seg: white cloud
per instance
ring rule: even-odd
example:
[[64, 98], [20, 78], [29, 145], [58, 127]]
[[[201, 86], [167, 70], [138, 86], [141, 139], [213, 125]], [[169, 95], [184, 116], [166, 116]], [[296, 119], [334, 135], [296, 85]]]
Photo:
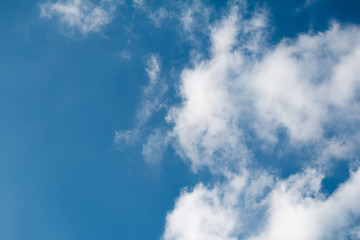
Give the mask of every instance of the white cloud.
[[177, 16], [185, 37], [193, 44], [201, 44], [196, 37], [199, 34], [207, 34], [209, 30], [209, 21], [212, 11], [211, 7], [207, 6], [203, 1], [196, 0], [194, 1], [187, 2], [180, 4], [179, 9], [179, 13]]
[[[237, 239], [238, 234], [245, 229], [247, 223], [243, 224], [238, 220], [248, 214], [256, 215], [254, 207], [256, 204], [256, 198], [262, 197], [263, 191], [272, 183], [272, 179], [266, 175], [262, 175], [258, 180], [254, 178], [250, 181], [247, 174], [242, 175], [235, 175], [231, 174], [226, 182], [222, 184], [217, 184], [212, 187], [207, 187], [200, 183], [194, 187], [191, 191], [184, 189], [176, 202], [174, 210], [167, 214], [165, 230], [163, 237], [166, 240], [229, 240]], [[239, 203], [239, 198], [244, 201]]]
[[219, 166], [223, 167], [230, 163], [227, 161], [236, 159], [238, 163], [242, 159], [247, 158], [246, 153], [246, 148], [242, 143], [242, 131], [239, 127], [239, 123], [243, 117], [240, 110], [248, 106], [248, 99], [242, 98], [238, 86], [235, 85], [236, 78], [242, 68], [243, 56], [238, 52], [231, 51], [237, 43], [237, 36], [240, 30], [245, 36], [250, 29], [256, 32], [263, 27], [258, 24], [254, 25], [252, 19], [248, 20], [242, 20], [236, 8], [231, 11], [228, 17], [223, 18], [220, 23], [216, 24], [211, 30], [212, 48], [212, 57], [208, 60], [194, 61], [194, 67], [190, 68], [184, 69], [181, 75], [181, 83], [180, 90], [183, 101], [182, 105], [171, 109], [167, 118], [168, 121], [176, 124], [173, 131], [178, 143], [177, 151], [191, 160], [193, 170], [195, 171], [204, 166], [208, 166], [213, 170], [219, 170]]
[[[350, 27], [344, 28], [334, 24], [327, 32], [318, 34], [313, 36], [304, 34], [299, 36], [296, 41], [283, 41], [271, 52], [265, 55], [263, 59], [256, 64], [249, 75], [249, 87], [253, 90], [255, 107], [262, 122], [261, 127], [273, 125], [277, 126], [281, 125], [287, 128], [292, 140], [309, 141], [323, 138], [324, 124], [331, 122], [332, 115], [343, 108], [353, 109], [357, 105], [352, 100], [360, 80], [359, 69], [354, 66], [360, 62], [360, 30], [356, 27]], [[265, 129], [270, 133], [273, 129]]]
[[277, 187], [273, 190], [269, 199], [269, 209], [267, 222], [262, 232], [257, 236], [249, 239], [256, 240], [264, 239], [268, 240], [307, 239], [311, 240], [324, 239], [346, 239], [351, 232], [350, 229], [360, 215], [360, 205], [358, 204], [360, 197], [360, 172], [359, 170], [351, 174], [351, 178], [339, 187], [336, 192], [326, 199], [320, 192], [320, 186], [321, 176], [316, 174], [314, 171], [303, 175], [299, 174], [294, 176], [283, 182], [280, 182]]
[[[238, 163], [248, 158], [247, 147], [243, 143], [246, 139], [254, 137], [268, 144], [276, 144], [278, 130], [284, 128], [293, 146], [312, 144], [324, 146], [323, 142], [331, 141], [324, 134], [328, 126], [335, 125], [334, 129], [358, 121], [360, 116], [356, 112], [359, 105], [355, 98], [360, 80], [360, 39], [360, 29], [355, 26], [344, 27], [334, 23], [328, 31], [314, 35], [306, 34], [299, 35], [296, 39], [286, 39], [273, 47], [266, 47], [266, 11], [259, 10], [250, 18], [242, 17], [242, 9], [235, 5], [221, 21], [212, 25], [210, 33], [211, 45], [210, 58], [192, 59], [193, 66], [183, 70], [181, 76], [180, 92], [183, 100], [181, 106], [173, 107], [169, 112], [167, 120], [174, 125], [173, 133], [177, 141], [177, 151], [185, 158], [190, 159], [193, 170], [206, 166], [213, 170], [234, 162]], [[246, 135], [245, 131], [255, 131], [255, 136]], [[334, 120], [344, 113], [348, 113], [340, 117], [342, 121]], [[348, 135], [338, 136], [343, 139]]]
[[97, 5], [88, 0], [59, 0], [55, 2], [50, 1], [40, 4], [40, 18], [50, 18], [57, 17], [60, 25], [67, 30], [68, 34], [72, 35], [75, 31], [80, 33], [86, 35], [91, 32], [99, 32], [103, 27], [111, 22], [114, 17], [114, 13], [116, 8], [115, 2], [111, 0], [103, 0]]
[[239, 236], [246, 237], [259, 228], [262, 219], [265, 215], [266, 210], [264, 202], [274, 181], [273, 177], [263, 172], [253, 172], [251, 173], [246, 171], [241, 174], [227, 174], [226, 180], [222, 183], [218, 183], [213, 186], [205, 186], [201, 183], [195, 186], [192, 190], [184, 189], [176, 202], [174, 209], [167, 214], [166, 221], [165, 231], [163, 235], [163, 240], [178, 240], [187, 239], [191, 240], [212, 239], [239, 239]]
[[[260, 240], [305, 239], [309, 240], [357, 238], [358, 230], [355, 225], [360, 221], [360, 170], [351, 173], [351, 177], [337, 188], [329, 197], [322, 193], [321, 183], [326, 173], [326, 166], [334, 159], [351, 159], [356, 149], [360, 135], [359, 126], [360, 40], [360, 27], [333, 23], [327, 31], [311, 34], [301, 34], [293, 39], [285, 39], [271, 47], [266, 42], [267, 30], [266, 12], [260, 10], [249, 17], [245, 17], [240, 6], [233, 2], [231, 10], [220, 21], [210, 25], [210, 38], [209, 57], [197, 56], [190, 60], [192, 66], [184, 68], [180, 77], [179, 91], [182, 103], [171, 108], [166, 119], [173, 127], [171, 134], [175, 141], [174, 146], [179, 155], [191, 164], [193, 171], [206, 167], [226, 179], [211, 186], [199, 184], [191, 190], [183, 190], [172, 211], [167, 214], [163, 240], [200, 239], [237, 239]], [[270, 173], [258, 173], [248, 168], [257, 155], [251, 151], [261, 151], [256, 144], [271, 146], [278, 144], [280, 130], [287, 135], [281, 139], [297, 151], [304, 151], [303, 146], [310, 146], [311, 150], [301, 160], [308, 169], [281, 180]], [[254, 146], [247, 145], [249, 141], [255, 142]]]
[[213, 187], [206, 187], [200, 183], [191, 191], [184, 190], [176, 202], [174, 210], [168, 213], [165, 230], [163, 240], [237, 239], [260, 240], [264, 239], [271, 240], [306, 239], [310, 240], [331, 239], [345, 239], [350, 235], [355, 235], [357, 230], [354, 225], [360, 216], [360, 206], [358, 202], [360, 198], [360, 171], [353, 172], [349, 180], [344, 183], [329, 197], [325, 197], [321, 192], [321, 181], [323, 176], [315, 170], [311, 169], [291, 176], [285, 180], [279, 180], [272, 186], [274, 178], [266, 174], [252, 176], [248, 174], [242, 175], [233, 175], [229, 180], [222, 184], [218, 184]]
[[327, 166], [331, 168], [331, 163], [330, 161], [334, 159], [351, 159], [355, 151], [355, 142], [357, 142], [353, 137], [349, 137], [345, 139], [338, 139], [334, 138], [324, 142], [324, 146], [321, 148], [319, 156], [317, 160], [318, 162], [319, 160], [320, 165]]
[[138, 126], [141, 126], [146, 123], [153, 113], [161, 109], [163, 106], [162, 98], [167, 91], [168, 87], [165, 81], [161, 77], [161, 64], [158, 56], [153, 54], [152, 54], [148, 60], [146, 65], [147, 65], [145, 69], [147, 73], [149, 81], [147, 85], [143, 88], [142, 97], [137, 114], [136, 119]]
[[174, 211], [167, 216], [167, 223], [164, 235], [164, 240], [225, 240], [236, 239], [233, 233], [237, 223], [236, 220], [237, 219], [236, 212], [232, 208], [233, 206], [228, 204], [226, 200], [221, 197], [220, 189], [216, 188], [209, 190], [205, 188], [202, 184], [198, 184], [192, 192], [183, 192], [180, 198], [177, 202]]

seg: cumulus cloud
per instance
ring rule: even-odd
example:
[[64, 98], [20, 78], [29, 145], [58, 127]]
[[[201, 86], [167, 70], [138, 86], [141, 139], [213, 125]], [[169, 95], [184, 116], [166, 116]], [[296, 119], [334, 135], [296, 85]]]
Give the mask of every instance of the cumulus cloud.
[[234, 175], [224, 183], [209, 187], [199, 184], [190, 191], [185, 189], [176, 202], [174, 210], [168, 213], [165, 231], [163, 236], [164, 240], [240, 239], [257, 240], [270, 240], [307, 239], [311, 240], [322, 239], [348, 239], [347, 237], [356, 235], [357, 228], [353, 225], [359, 219], [360, 209], [358, 202], [360, 198], [360, 170], [352, 172], [350, 179], [339, 187], [331, 196], [326, 197], [321, 191], [321, 182], [323, 175], [313, 169], [309, 169], [283, 180], [274, 180], [275, 178], [263, 173], [259, 175]]
[[167, 223], [164, 235], [164, 239], [168, 240], [172, 239], [183, 240], [219, 240], [236, 239], [234, 233], [237, 226], [237, 211], [234, 211], [233, 206], [227, 202], [227, 199], [221, 197], [220, 189], [216, 188], [208, 190], [201, 184], [196, 186], [192, 192], [183, 192], [180, 198], [177, 202], [174, 211], [167, 216]]
[[[268, 126], [272, 124], [284, 126], [293, 140], [306, 141], [322, 138], [324, 131], [324, 125], [332, 122], [332, 117], [343, 108], [354, 108], [357, 104], [352, 101], [360, 80], [358, 68], [354, 66], [360, 62], [360, 32], [358, 27], [342, 27], [336, 24], [327, 31], [313, 36], [305, 34], [299, 36], [295, 42], [289, 41], [284, 41], [276, 47], [274, 51], [266, 55], [261, 62], [257, 62], [249, 77], [251, 87], [255, 96], [255, 107], [263, 123]], [[267, 132], [272, 132], [268, 127]]]
[[[255, 9], [253, 13], [247, 12], [245, 4], [240, 1], [231, 1], [223, 17], [212, 23], [208, 20], [211, 10], [200, 1], [195, 1], [181, 12], [182, 29], [189, 35], [187, 40], [196, 38], [197, 30], [208, 35], [209, 45], [205, 54], [198, 53], [190, 56], [189, 63], [180, 73], [178, 88], [180, 103], [169, 108], [165, 119], [168, 126], [154, 129], [142, 144], [142, 155], [148, 164], [158, 163], [169, 142], [194, 172], [207, 167], [217, 179], [208, 185], [200, 183], [193, 188], [183, 189], [172, 210], [167, 213], [163, 240], [239, 239], [258, 240], [306, 239], [310, 240], [331, 239], [358, 239], [359, 229], [356, 225], [360, 219], [360, 170], [352, 171], [349, 179], [344, 182], [329, 196], [324, 193], [322, 183], [332, 162], [345, 159], [351, 161], [358, 151], [356, 147], [360, 137], [359, 127], [360, 41], [360, 27], [353, 25], [342, 25], [333, 21], [326, 31], [315, 33], [302, 33], [292, 39], [284, 39], [273, 45], [267, 41], [269, 25], [266, 9]], [[154, 113], [163, 108], [165, 93], [169, 87], [163, 79], [160, 58], [156, 55], [150, 55], [145, 68], [149, 83], [143, 87], [134, 130], [116, 131], [115, 142], [127, 144], [137, 141]], [[261, 161], [276, 162], [276, 157], [288, 151], [283, 146], [295, 152], [303, 168], [296, 173], [282, 177], [270, 170], [257, 170], [258, 154], [262, 156]], [[145, 11], [144, 1], [134, 1], [134, 6]], [[199, 17], [206, 30], [198, 30]], [[266, 155], [265, 149], [272, 149], [274, 155]]]
[[226, 181], [222, 183], [217, 183], [213, 186], [206, 186], [200, 183], [191, 190], [185, 188], [176, 202], [174, 210], [168, 213], [163, 239], [168, 240], [202, 240], [208, 239], [213, 240], [236, 239], [240, 236], [246, 236], [258, 226], [259, 222], [259, 216], [263, 215], [263, 200], [267, 195], [269, 189], [273, 182], [273, 178], [269, 174], [257, 172], [250, 175], [247, 171], [242, 174], [232, 174], [228, 175]]
[[[266, 48], [266, 12], [258, 11], [250, 18], [241, 17], [241, 9], [237, 5], [219, 22], [211, 26], [210, 36], [211, 42], [211, 53], [209, 58], [191, 60], [194, 66], [183, 69], [181, 76], [180, 94], [183, 100], [181, 105], [170, 109], [167, 120], [175, 125], [173, 132], [178, 143], [177, 151], [190, 160], [194, 171], [203, 166], [212, 167], [232, 159], [239, 160], [248, 155], [243, 141], [252, 136], [243, 132], [256, 132], [255, 138], [260, 139], [268, 144], [277, 144], [279, 130], [284, 129], [294, 147], [316, 143], [322, 145], [324, 141], [329, 141], [325, 130], [330, 126], [334, 129], [353, 122], [360, 117], [355, 114], [359, 104], [356, 99], [356, 95], [360, 80], [360, 71], [357, 67], [360, 63], [360, 29], [355, 26], [342, 26], [335, 23], [325, 32], [314, 34], [301, 34], [295, 39], [285, 39], [275, 46]], [[345, 111], [353, 114], [341, 115], [341, 121], [334, 121]]]
[[232, 50], [237, 43], [237, 37], [240, 31], [247, 37], [250, 29], [256, 32], [260, 30], [263, 26], [260, 24], [254, 24], [253, 19], [240, 19], [237, 8], [234, 8], [229, 15], [211, 29], [211, 36], [212, 42], [211, 51], [212, 55], [210, 59], [206, 59], [199, 61], [195, 61], [194, 67], [184, 69], [181, 75], [181, 83], [180, 90], [183, 101], [181, 106], [172, 108], [167, 118], [168, 122], [173, 122], [175, 125], [173, 132], [178, 143], [177, 151], [191, 160], [193, 170], [195, 171], [203, 166], [208, 166], [213, 169], [228, 165], [223, 161], [235, 159], [239, 162], [243, 159], [247, 158], [246, 153], [246, 148], [242, 142], [242, 130], [238, 127], [242, 118], [240, 109], [248, 107], [248, 102], [247, 98], [240, 99], [243, 94], [240, 94], [239, 87], [234, 88], [237, 75], [242, 68], [243, 58], [240, 52]]
[[257, 236], [250, 239], [265, 239], [270, 240], [275, 239], [279, 240], [286, 239], [348, 239], [349, 235], [353, 226], [359, 218], [360, 208], [358, 202], [360, 198], [360, 170], [352, 173], [350, 179], [339, 187], [330, 197], [326, 198], [320, 193], [320, 186], [321, 176], [316, 174], [316, 172], [309, 172], [303, 175], [298, 174], [279, 184], [273, 191], [269, 200], [269, 209], [267, 222], [262, 232]]
[[[323, 195], [322, 182], [327, 173], [326, 169], [331, 161], [342, 159], [350, 160], [355, 152], [359, 137], [359, 124], [360, 42], [360, 30], [359, 26], [332, 23], [326, 31], [312, 34], [303, 33], [292, 39], [284, 39], [272, 46], [266, 41], [268, 25], [266, 11], [260, 9], [249, 15], [237, 2], [232, 2], [230, 9], [221, 20], [209, 25], [209, 36], [211, 43], [208, 56], [197, 56], [189, 60], [191, 64], [181, 71], [179, 89], [181, 103], [169, 110], [166, 121], [173, 126], [169, 136], [173, 137], [175, 150], [185, 161], [189, 161], [193, 172], [205, 167], [226, 179], [208, 186], [199, 184], [190, 190], [183, 190], [174, 207], [167, 215], [163, 240], [198, 239], [247, 239], [251, 240], [274, 239], [357, 239], [358, 229], [356, 225], [360, 219], [360, 170], [352, 171], [350, 178], [339, 186], [330, 196]], [[254, 171], [252, 165], [263, 146], [274, 149], [282, 141], [296, 151], [306, 169], [281, 179], [275, 173]], [[265, 161], [274, 161], [274, 159], [265, 157]]]
[[95, 4], [88, 0], [59, 0], [55, 2], [51, 1], [40, 4], [40, 18], [48, 19], [56, 17], [58, 19], [60, 26], [67, 30], [68, 34], [72, 35], [75, 32], [85, 35], [91, 32], [98, 32], [102, 30], [104, 26], [110, 23], [114, 17], [116, 6], [115, 2], [111, 0], [102, 0], [99, 4]]

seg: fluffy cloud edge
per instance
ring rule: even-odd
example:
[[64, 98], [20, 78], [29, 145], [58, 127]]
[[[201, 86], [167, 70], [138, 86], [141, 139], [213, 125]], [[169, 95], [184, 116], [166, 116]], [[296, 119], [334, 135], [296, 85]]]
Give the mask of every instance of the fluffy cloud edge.
[[207, 239], [214, 240], [230, 240], [237, 239], [260, 240], [266, 239], [270, 240], [307, 239], [311, 240], [324, 239], [345, 239], [350, 236], [356, 237], [356, 224], [359, 219], [360, 209], [358, 202], [360, 198], [360, 170], [353, 171], [347, 181], [341, 184], [333, 194], [326, 197], [321, 190], [321, 181], [324, 176], [314, 169], [308, 169], [282, 180], [270, 175], [265, 172], [256, 174], [246, 174], [234, 175], [223, 183], [212, 186], [205, 186], [200, 183], [191, 190], [185, 189], [177, 200], [174, 209], [167, 214], [165, 229], [162, 240], [203, 240]]

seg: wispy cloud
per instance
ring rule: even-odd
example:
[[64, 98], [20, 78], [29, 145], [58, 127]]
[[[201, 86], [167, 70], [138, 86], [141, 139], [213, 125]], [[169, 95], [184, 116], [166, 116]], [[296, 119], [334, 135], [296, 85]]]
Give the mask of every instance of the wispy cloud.
[[54, 2], [49, 0], [48, 2], [39, 4], [41, 12], [40, 13], [40, 18], [47, 19], [53, 18], [57, 18], [61, 27], [65, 29], [66, 33], [71, 35], [77, 32], [83, 35], [86, 35], [91, 32], [98, 32], [102, 30], [104, 26], [110, 23], [114, 17], [116, 6], [115, 1], [109, 0], [103, 0], [97, 5], [92, 2], [88, 0], [59, 0]]
[[138, 140], [140, 136], [138, 135], [140, 134], [138, 129], [133, 129], [131, 130], [115, 131], [114, 141], [118, 146], [120, 148], [131, 145], [135, 144]]
[[143, 144], [142, 150], [142, 154], [144, 158], [145, 161], [150, 164], [158, 164], [163, 157], [163, 154], [166, 149], [168, 144], [169, 138], [167, 135], [168, 133], [157, 128], [158, 129], [155, 129], [153, 133], [148, 136], [146, 140], [146, 143]]
[[[168, 89], [166, 82], [161, 76], [161, 64], [159, 56], [151, 54], [147, 60], [145, 70], [148, 77], [148, 83], [143, 87], [140, 101], [135, 119], [136, 124], [135, 128], [131, 130], [117, 131], [115, 133], [115, 143], [122, 145], [123, 146], [130, 145], [133, 143], [127, 140], [128, 138], [134, 141], [139, 141], [143, 135], [143, 130], [152, 115], [164, 107], [164, 96]], [[166, 147], [168, 140], [167, 132], [157, 129], [153, 133], [146, 137], [146, 142], [143, 143], [143, 148], [142, 153], [146, 162], [149, 163], [155, 163], [160, 161], [162, 157], [163, 151]]]
[[213, 9], [207, 5], [202, 1], [191, 1], [187, 2], [180, 4], [178, 13], [177, 18], [180, 24], [184, 38], [188, 40], [195, 45], [201, 45], [201, 42], [196, 38], [200, 34], [208, 34], [210, 27], [210, 22], [211, 16]]
[[133, 0], [132, 2], [134, 7], [137, 8], [143, 9], [145, 6], [145, 2], [146, 4], [145, 0]]
[[149, 12], [148, 16], [151, 20], [154, 23], [155, 27], [160, 28], [164, 20], [170, 17], [170, 13], [164, 8], [162, 7], [157, 10], [150, 12]]
[[136, 120], [138, 125], [141, 126], [147, 122], [153, 113], [159, 110], [163, 105], [162, 99], [164, 95], [168, 89], [166, 82], [161, 78], [161, 64], [158, 56], [153, 54], [149, 58], [146, 64], [146, 68], [145, 69], [149, 80], [147, 85], [143, 89], [142, 94], [142, 98], [137, 113]]
[[171, 13], [164, 7], [160, 7], [156, 9], [151, 8], [149, 4], [148, 3], [147, 5], [145, 0], [133, 0], [133, 7], [146, 15], [148, 19], [150, 19], [154, 26], [158, 28], [161, 28], [164, 21], [165, 20], [169, 18], [172, 18], [172, 13]]
[[132, 57], [131, 53], [127, 50], [125, 50], [127, 49], [123, 50], [119, 52], [116, 53], [117, 56], [124, 60], [128, 61], [132, 59]]

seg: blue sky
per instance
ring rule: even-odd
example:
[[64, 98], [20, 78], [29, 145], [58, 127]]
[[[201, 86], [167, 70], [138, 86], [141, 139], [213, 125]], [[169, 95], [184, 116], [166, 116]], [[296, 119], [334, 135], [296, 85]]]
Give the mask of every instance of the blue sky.
[[13, 1], [2, 0], [0, 4], [0, 240], [37, 239], [143, 239], [188, 240], [246, 239], [250, 240], [321, 239], [360, 239], [360, 195], [359, 144], [360, 96], [360, 3], [352, 0], [262, 1], [231, 1], [61, 0]]

